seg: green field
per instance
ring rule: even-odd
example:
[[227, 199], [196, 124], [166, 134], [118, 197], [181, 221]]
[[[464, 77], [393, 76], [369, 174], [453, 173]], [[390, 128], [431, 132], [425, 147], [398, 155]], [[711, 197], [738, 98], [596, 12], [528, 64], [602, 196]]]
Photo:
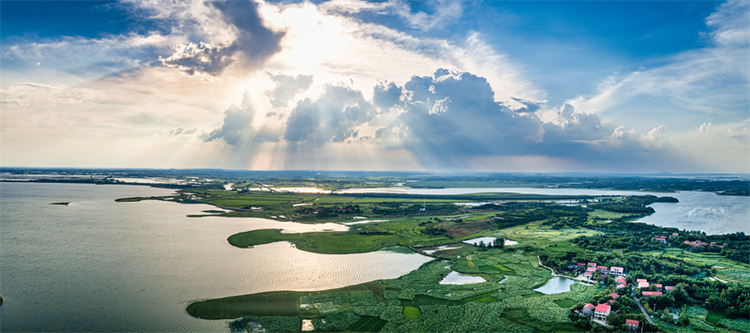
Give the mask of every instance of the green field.
[[410, 306], [407, 306], [403, 308], [403, 316], [410, 320], [416, 320], [420, 318], [421, 318], [422, 314], [419, 308]]
[[705, 320], [708, 324], [715, 325], [725, 317], [720, 313], [713, 311], [709, 311], [707, 316]]
[[355, 322], [352, 326], [349, 327], [348, 331], [359, 332], [379, 332], [388, 322], [383, 320], [378, 317], [374, 317], [362, 316], [359, 321]]
[[562, 299], [560, 300], [555, 300], [554, 303], [563, 308], [570, 308], [579, 303], [574, 300], [570, 299]]
[[399, 245], [399, 237], [395, 235], [363, 235], [355, 233], [326, 232], [285, 234], [276, 229], [265, 229], [240, 233], [233, 235], [228, 238], [228, 242], [232, 245], [239, 247], [244, 248], [281, 241], [287, 241], [295, 244], [297, 248], [304, 251], [328, 254], [359, 253], [375, 251], [387, 246]]
[[[569, 292], [547, 295], [534, 291], [552, 278], [550, 270], [539, 266], [539, 260], [563, 274], [568, 265], [587, 261], [628, 267], [632, 274], [657, 279], [681, 274], [687, 287], [700, 289], [681, 299], [690, 319], [688, 331], [720, 331], [745, 327], [748, 321], [725, 318], [736, 317], [735, 307], [727, 306], [728, 310], [709, 311], [705, 296], [714, 290], [750, 284], [750, 266], [724, 257], [727, 253], [694, 252], [679, 248], [679, 242], [666, 247], [646, 241], [664, 229], [632, 222], [635, 216], [642, 216], [646, 206], [637, 202], [653, 202], [654, 197], [609, 198], [596, 205], [556, 205], [553, 200], [592, 198], [488, 193], [429, 197], [401, 194], [315, 194], [227, 191], [216, 189], [191, 189], [171, 198], [126, 198], [123, 202], [154, 199], [190, 203], [205, 203], [232, 210], [229, 214], [217, 210], [203, 211], [212, 214], [273, 218], [307, 223], [360, 221], [364, 219], [385, 220], [377, 223], [351, 224], [349, 231], [285, 234], [277, 230], [254, 230], [229, 236], [228, 241], [233, 246], [244, 248], [275, 242], [289, 241], [302, 251], [331, 254], [362, 253], [386, 248], [419, 251], [436, 259], [401, 277], [342, 289], [312, 292], [286, 291], [230, 297], [193, 303], [187, 308], [190, 314], [199, 318], [218, 319], [244, 318], [240, 326], [247, 330], [254, 323], [271, 330], [298, 331], [302, 318], [317, 331], [355, 331], [419, 332], [428, 331], [571, 332], [588, 331], [591, 325], [570, 312], [578, 303], [603, 302], [614, 290], [614, 285], [597, 284], [591, 285], [573, 284]], [[303, 179], [291, 182], [276, 180], [258, 183], [280, 188], [311, 186], [334, 189], [351, 187], [357, 182], [330, 180], [323, 182]], [[499, 248], [480, 247], [461, 243], [466, 239], [485, 236], [508, 239], [519, 243]], [[454, 285], [440, 283], [451, 271], [482, 278], [486, 282]], [[629, 318], [641, 316], [637, 308], [625, 307], [620, 314]], [[727, 281], [724, 285], [703, 279], [708, 274]], [[663, 330], [671, 332], [682, 328], [664, 322]], [[479, 206], [457, 206], [455, 202], [481, 202]], [[416, 183], [425, 186], [440, 186], [441, 181], [436, 181]], [[375, 180], [368, 185], [388, 185], [391, 181]], [[642, 215], [630, 215], [616, 212], [637, 212]], [[438, 250], [437, 246], [448, 246], [449, 250]]]

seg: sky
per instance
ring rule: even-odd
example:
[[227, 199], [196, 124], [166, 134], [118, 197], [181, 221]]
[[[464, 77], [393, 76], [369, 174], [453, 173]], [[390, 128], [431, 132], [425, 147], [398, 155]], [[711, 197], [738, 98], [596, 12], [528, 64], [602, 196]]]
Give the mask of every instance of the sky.
[[4, 1], [0, 2], [1, 166], [129, 168], [207, 168], [271, 170], [470, 171], [497, 172], [750, 173], [750, 3], [746, 1], [447, 1], [443, 0], [219, 1]]

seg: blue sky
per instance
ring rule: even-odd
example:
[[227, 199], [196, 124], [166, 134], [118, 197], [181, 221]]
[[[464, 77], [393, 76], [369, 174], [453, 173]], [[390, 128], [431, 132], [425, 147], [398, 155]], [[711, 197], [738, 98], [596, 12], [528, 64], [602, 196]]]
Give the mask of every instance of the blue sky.
[[750, 108], [748, 3], [741, 1], [606, 1], [353, 1], [247, 1], [195, 2], [3, 1], [0, 5], [4, 164], [19, 166], [142, 167], [212, 167], [242, 169], [281, 169], [661, 172], [747, 172]]

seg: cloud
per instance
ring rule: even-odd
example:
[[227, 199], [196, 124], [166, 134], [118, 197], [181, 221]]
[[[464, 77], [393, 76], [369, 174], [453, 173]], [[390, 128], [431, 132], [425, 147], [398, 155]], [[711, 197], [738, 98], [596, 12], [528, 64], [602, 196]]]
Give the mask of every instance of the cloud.
[[377, 3], [365, 1], [359, 1], [335, 0], [324, 3], [321, 8], [329, 13], [352, 15], [361, 19], [365, 18], [364, 14], [383, 16], [394, 16], [399, 18], [411, 28], [424, 31], [441, 28], [450, 23], [454, 22], [462, 16], [463, 10], [463, 5], [461, 1], [439, 0], [423, 1], [419, 3], [426, 5], [431, 10], [432, 14], [421, 10], [414, 10], [408, 2], [399, 0], [393, 0]]
[[666, 148], [671, 146], [668, 139], [669, 130], [663, 125], [658, 125], [660, 126], [655, 127], [646, 134], [641, 136], [641, 140], [646, 147], [651, 148]]
[[178, 128], [171, 130], [170, 130], [168, 134], [170, 137], [182, 135], [190, 135], [196, 132], [196, 130], [195, 128], [191, 129]]
[[376, 105], [378, 105], [387, 111], [391, 107], [401, 102], [402, 89], [392, 82], [386, 84], [381, 83], [374, 87], [373, 92], [373, 100]]
[[546, 101], [537, 102], [526, 100], [519, 98], [512, 97], [512, 99], [524, 105], [525, 107], [517, 109], [512, 110], [518, 113], [532, 113], [537, 111], [544, 107], [546, 103]]
[[204, 133], [201, 138], [203, 141], [208, 142], [216, 140], [223, 140], [229, 145], [238, 145], [246, 142], [253, 136], [254, 132], [251, 127], [255, 111], [250, 102], [250, 96], [246, 93], [240, 106], [232, 105], [224, 112], [225, 116], [223, 120], [223, 125], [207, 134]]
[[706, 123], [704, 123], [700, 125], [699, 131], [702, 132], [707, 132], [711, 131], [712, 123], [710, 122]]
[[403, 146], [412, 152], [426, 167], [455, 168], [460, 167], [461, 160], [467, 156], [489, 154], [500, 155], [518, 152], [520, 147], [524, 147], [530, 142], [542, 140], [542, 124], [538, 119], [519, 115], [502, 104], [495, 101], [495, 94], [486, 79], [466, 72], [453, 72], [443, 69], [438, 69], [433, 76], [414, 77], [403, 86], [404, 101], [398, 108], [404, 111], [399, 114], [392, 125], [379, 132], [376, 136], [397, 132], [403, 139]]
[[[750, 89], [750, 54], [748, 50], [748, 39], [750, 35], [750, 2], [730, 0], [720, 5], [705, 21], [709, 32], [704, 35], [707, 46], [682, 52], [661, 60], [664, 65], [643, 69], [624, 75], [613, 75], [602, 81], [592, 97], [579, 96], [567, 102], [588, 113], [598, 113], [613, 123], [626, 124], [644, 131], [655, 124], [669, 123], [671, 130], [682, 132], [690, 131], [694, 124], [710, 120], [714, 126], [731, 123], [746, 116], [750, 103], [747, 93]], [[710, 130], [707, 124], [702, 130]]]
[[182, 44], [174, 46], [172, 54], [166, 58], [159, 58], [163, 65], [176, 68], [189, 75], [201, 74], [211, 76], [219, 75], [232, 64], [239, 61], [246, 67], [256, 68], [267, 59], [281, 50], [280, 42], [286, 32], [274, 31], [265, 26], [259, 11], [259, 4], [252, 0], [247, 1], [216, 1], [208, 2], [212, 8], [216, 9], [234, 34], [234, 40], [226, 45], [200, 42]]
[[[593, 170], [643, 171], [652, 169], [667, 170], [679, 163], [690, 164], [669, 145], [667, 128], [659, 125], [643, 135], [623, 126], [613, 128], [603, 125], [599, 115], [582, 112], [567, 104], [560, 108], [555, 122], [542, 122], [535, 112], [518, 112], [495, 100], [495, 93], [485, 78], [469, 73], [438, 69], [433, 76], [415, 76], [402, 86], [391, 83], [381, 83], [375, 86], [372, 101], [367, 101], [359, 91], [344, 86], [326, 85], [322, 94], [317, 98], [307, 98], [297, 103], [287, 120], [284, 130], [284, 139], [289, 145], [286, 155], [290, 158], [342, 143], [358, 142], [381, 149], [404, 149], [412, 154], [423, 168], [437, 170], [470, 170], [477, 166], [470, 162], [504, 157], [513, 160], [524, 160], [526, 156], [535, 156], [578, 168], [584, 167]], [[310, 147], [306, 153], [299, 149], [303, 146]]]
[[271, 97], [270, 102], [273, 107], [285, 107], [291, 99], [298, 94], [310, 88], [313, 82], [313, 75], [304, 75], [300, 74], [296, 76], [279, 74], [276, 75], [269, 73], [268, 74], [275, 84], [274, 90], [269, 90], [265, 93]]
[[322, 146], [330, 142], [341, 142], [357, 136], [355, 127], [369, 121], [372, 117], [374, 110], [371, 104], [364, 100], [361, 92], [340, 86], [326, 85], [323, 93], [317, 100], [313, 101], [309, 98], [299, 102], [297, 104], [290, 114], [284, 134], [284, 139], [291, 142], [311, 144], [315, 146]]
[[748, 132], [749, 132], [747, 127], [745, 127], [741, 129], [734, 129], [730, 128], [726, 131], [724, 135], [728, 138], [735, 139], [744, 139], [748, 138]]
[[160, 58], [160, 60], [165, 66], [174, 67], [183, 72], [189, 75], [204, 74], [211, 76], [219, 75], [228, 66], [235, 61], [232, 57], [233, 52], [226, 47], [215, 46], [209, 43], [200, 42], [199, 44], [194, 43], [182, 44], [174, 46], [172, 50], [172, 54], [167, 58]]

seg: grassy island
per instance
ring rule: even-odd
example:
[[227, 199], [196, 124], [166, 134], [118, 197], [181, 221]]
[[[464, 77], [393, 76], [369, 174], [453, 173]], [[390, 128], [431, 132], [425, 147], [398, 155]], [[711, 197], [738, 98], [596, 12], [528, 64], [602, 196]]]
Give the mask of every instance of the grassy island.
[[[499, 332], [630, 332], [626, 323], [638, 322], [638, 329], [647, 332], [722, 332], [749, 331], [750, 302], [750, 237], [742, 233], [715, 235], [637, 223], [637, 219], [655, 212], [650, 204], [678, 202], [674, 197], [649, 195], [555, 196], [506, 193], [487, 193], [426, 196], [400, 193], [285, 193], [284, 188], [313, 186], [331, 190], [351, 188], [357, 183], [389, 187], [400, 184], [404, 178], [345, 179], [235, 181], [232, 190], [204, 186], [179, 190], [177, 196], [128, 198], [117, 201], [161, 200], [182, 203], [205, 203], [221, 208], [203, 213], [231, 217], [258, 217], [306, 223], [345, 222], [351, 229], [341, 232], [284, 233], [277, 229], [255, 230], [228, 235], [228, 243], [241, 249], [285, 240], [303, 251], [330, 254], [362, 253], [397, 247], [435, 258], [416, 270], [398, 278], [324, 291], [278, 291], [205, 300], [189, 304], [187, 312], [201, 319], [232, 319], [229, 329], [236, 332], [263, 330], [270, 332], [325, 331], [374, 332], [476, 331]], [[574, 184], [539, 178], [531, 186], [632, 189], [666, 192], [678, 190], [702, 189], [726, 195], [745, 195], [742, 189], [746, 181], [709, 182], [638, 179], [582, 179]], [[512, 178], [468, 179], [430, 177], [409, 183], [413, 187], [506, 187], [530, 185]], [[537, 290], [554, 278], [566, 278], [575, 281], [567, 290], [547, 295]], [[442, 280], [468, 274], [471, 284], [447, 284]], [[596, 308], [610, 309], [607, 317], [595, 320], [589, 310]], [[489, 241], [469, 244], [464, 241], [479, 237]]]

